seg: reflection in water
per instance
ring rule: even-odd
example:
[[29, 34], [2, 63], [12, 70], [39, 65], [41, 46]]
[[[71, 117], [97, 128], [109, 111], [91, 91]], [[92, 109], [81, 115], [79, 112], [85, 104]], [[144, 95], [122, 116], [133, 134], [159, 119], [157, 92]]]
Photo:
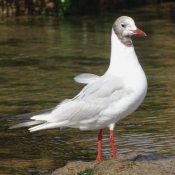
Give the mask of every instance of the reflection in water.
[[[155, 8], [148, 7], [127, 11], [121, 11], [120, 14], [108, 14], [97, 16], [72, 17], [63, 20], [51, 18], [31, 17], [7, 18], [2, 20], [0, 24], [1, 28], [0, 55], [0, 113], [2, 118], [8, 116], [49, 108], [57, 105], [57, 103], [66, 98], [71, 98], [78, 93], [83, 86], [74, 82], [73, 77], [79, 74], [87, 72], [102, 75], [106, 70], [109, 64], [110, 42], [110, 34], [112, 24], [117, 17], [124, 14], [132, 17], [135, 19], [137, 26], [147, 33], [148, 38], [133, 37], [134, 46], [139, 59], [146, 73], [149, 84], [148, 93], [144, 102], [135, 113], [121, 121], [115, 126], [115, 142], [118, 149], [118, 153], [125, 153], [133, 151], [138, 151], [162, 153], [175, 155], [175, 131], [174, 127], [175, 123], [174, 117], [175, 111], [174, 89], [175, 77], [175, 62], [174, 58], [175, 42], [174, 37], [175, 19], [171, 11], [174, 4], [168, 5], [162, 5]], [[0, 122], [1, 129], [0, 130], [0, 174], [37, 174], [49, 174], [54, 169], [63, 165], [70, 160], [84, 160], [89, 161], [95, 159], [97, 148], [97, 131], [90, 131], [82, 132], [77, 129], [55, 130], [49, 130], [32, 133], [28, 133], [27, 129], [7, 130], [5, 129], [14, 123]], [[105, 129], [103, 137], [103, 154], [110, 157], [109, 133], [108, 129]]]

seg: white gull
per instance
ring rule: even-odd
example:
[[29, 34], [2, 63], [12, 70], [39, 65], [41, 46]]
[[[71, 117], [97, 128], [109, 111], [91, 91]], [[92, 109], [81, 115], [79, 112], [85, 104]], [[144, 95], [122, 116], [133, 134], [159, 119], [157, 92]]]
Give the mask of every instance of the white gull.
[[111, 55], [109, 68], [103, 76], [99, 76], [92, 74], [82, 74], [76, 77], [75, 76], [75, 81], [80, 83], [87, 84], [78, 95], [77, 95], [72, 99], [66, 99], [57, 106], [51, 112], [33, 116], [30, 118], [32, 121], [21, 123], [10, 127], [9, 129], [11, 129], [28, 126], [37, 125], [29, 128], [30, 132], [46, 129], [50, 129], [64, 127], [78, 128], [81, 130], [99, 130], [98, 139], [98, 151], [97, 160], [102, 161], [101, 149], [102, 139], [102, 129], [109, 126], [110, 132], [110, 139], [112, 150], [112, 154], [115, 159], [116, 155], [116, 151], [114, 145], [114, 141], [113, 130], [116, 123], [121, 119], [129, 115], [137, 109], [145, 97], [147, 90], [147, 79], [135, 53], [131, 38], [132, 35], [136, 34], [146, 36], [144, 32], [137, 28], [133, 19], [126, 16], [122, 16], [115, 21], [112, 28], [111, 43]]

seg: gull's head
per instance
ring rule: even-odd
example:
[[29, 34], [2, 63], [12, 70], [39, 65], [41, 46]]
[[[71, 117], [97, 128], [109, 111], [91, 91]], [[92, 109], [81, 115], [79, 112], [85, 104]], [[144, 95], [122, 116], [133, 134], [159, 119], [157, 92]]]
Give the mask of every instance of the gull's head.
[[131, 38], [132, 35], [137, 35], [146, 36], [146, 34], [141, 30], [137, 28], [134, 21], [131, 17], [126, 16], [122, 16], [118, 18], [114, 23], [112, 28], [113, 32], [112, 38], [115, 38], [115, 34], [119, 40], [126, 46], [128, 47], [132, 47], [133, 46]]
[[141, 30], [137, 28], [134, 21], [131, 17], [126, 16], [122, 16], [120, 17], [115, 21], [113, 25], [113, 29], [115, 33], [119, 38], [123, 37], [127, 37], [131, 36], [135, 34], [143, 36], [146, 36], [146, 34]]

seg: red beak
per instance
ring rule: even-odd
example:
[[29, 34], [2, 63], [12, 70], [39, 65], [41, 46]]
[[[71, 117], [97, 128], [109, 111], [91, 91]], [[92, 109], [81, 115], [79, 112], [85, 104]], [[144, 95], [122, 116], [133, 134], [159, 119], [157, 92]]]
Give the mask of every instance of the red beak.
[[136, 34], [143, 36], [147, 36], [146, 33], [145, 33], [141, 30], [137, 28], [136, 30], [132, 30], [133, 33]]

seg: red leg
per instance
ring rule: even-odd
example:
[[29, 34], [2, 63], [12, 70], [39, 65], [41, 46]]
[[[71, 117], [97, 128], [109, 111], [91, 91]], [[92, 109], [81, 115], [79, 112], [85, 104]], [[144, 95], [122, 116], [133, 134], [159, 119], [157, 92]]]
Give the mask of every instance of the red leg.
[[102, 150], [101, 152], [102, 144], [102, 130], [101, 128], [98, 134], [98, 154], [96, 158], [96, 160], [100, 162], [102, 159]]
[[114, 144], [114, 141], [113, 130], [110, 130], [110, 141], [112, 150], [112, 154], [114, 158], [118, 157], [116, 156], [116, 152]]

